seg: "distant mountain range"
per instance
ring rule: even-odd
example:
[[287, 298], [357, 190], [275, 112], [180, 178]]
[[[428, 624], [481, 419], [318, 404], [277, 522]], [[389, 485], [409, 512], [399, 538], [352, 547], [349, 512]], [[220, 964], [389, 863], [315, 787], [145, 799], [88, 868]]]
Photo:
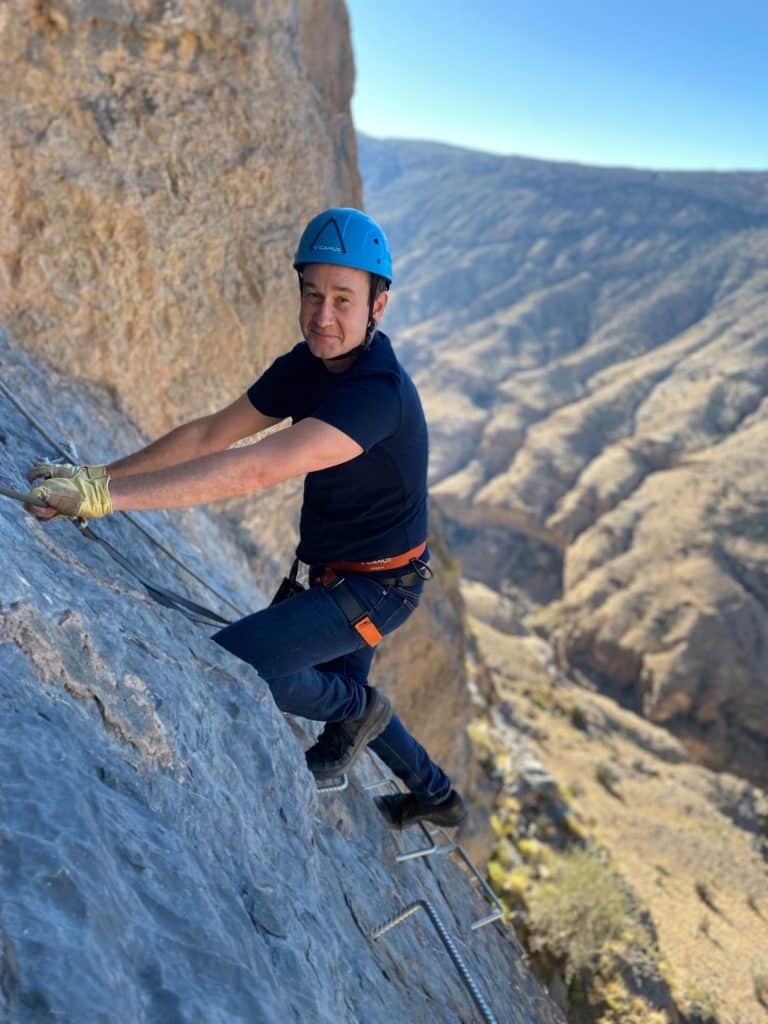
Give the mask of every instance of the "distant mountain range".
[[445, 514], [450, 540], [462, 558], [464, 574], [502, 591], [523, 593], [537, 606], [534, 620], [556, 645], [561, 661], [678, 735], [694, 755], [713, 768], [729, 768], [765, 785], [768, 780], [768, 574], [768, 173], [666, 173], [600, 168], [490, 155], [432, 143], [357, 139], [367, 209], [384, 224], [395, 254], [395, 283], [386, 325], [421, 390], [431, 425], [433, 497]]

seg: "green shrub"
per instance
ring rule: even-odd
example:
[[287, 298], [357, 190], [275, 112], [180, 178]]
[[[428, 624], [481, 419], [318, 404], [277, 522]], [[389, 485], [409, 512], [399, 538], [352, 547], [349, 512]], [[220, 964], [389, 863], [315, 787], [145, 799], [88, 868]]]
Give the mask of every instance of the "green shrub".
[[620, 880], [593, 852], [580, 850], [564, 855], [552, 880], [537, 886], [528, 898], [531, 915], [532, 946], [537, 949], [546, 950], [565, 961], [566, 976], [569, 980], [582, 970], [595, 966], [605, 945], [621, 936], [630, 915], [629, 897]]

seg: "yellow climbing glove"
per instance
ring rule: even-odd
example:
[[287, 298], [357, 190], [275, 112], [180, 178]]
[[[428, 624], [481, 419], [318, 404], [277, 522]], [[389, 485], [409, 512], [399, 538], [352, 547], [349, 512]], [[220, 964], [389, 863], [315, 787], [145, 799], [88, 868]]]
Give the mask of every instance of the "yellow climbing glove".
[[27, 472], [27, 479], [33, 481], [38, 479], [73, 478], [83, 470], [88, 470], [90, 479], [96, 479], [106, 475], [106, 465], [79, 465], [68, 462], [54, 461], [43, 459], [38, 459]]
[[44, 509], [36, 509], [32, 506], [27, 506], [28, 510], [42, 519], [58, 518], [58, 516], [87, 519], [104, 517], [112, 512], [112, 503], [109, 491], [109, 478], [103, 466], [77, 466], [77, 472], [71, 476], [54, 476], [30, 490], [30, 496], [42, 500], [59, 514], [54, 516], [46, 515]]

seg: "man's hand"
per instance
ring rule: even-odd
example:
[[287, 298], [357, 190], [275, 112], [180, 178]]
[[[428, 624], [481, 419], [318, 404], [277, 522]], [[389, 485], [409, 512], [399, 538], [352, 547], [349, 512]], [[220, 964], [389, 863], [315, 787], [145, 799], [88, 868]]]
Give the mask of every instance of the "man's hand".
[[27, 473], [27, 479], [31, 482], [40, 479], [73, 478], [86, 469], [90, 479], [96, 479], [100, 477], [106, 477], [106, 465], [80, 465], [71, 463], [39, 459], [32, 465]]
[[50, 509], [26, 506], [36, 517], [47, 520], [61, 516], [86, 519], [100, 518], [109, 514], [113, 511], [109, 487], [109, 478], [103, 466], [76, 467], [77, 472], [70, 476], [53, 476], [31, 490], [29, 495], [44, 501]]

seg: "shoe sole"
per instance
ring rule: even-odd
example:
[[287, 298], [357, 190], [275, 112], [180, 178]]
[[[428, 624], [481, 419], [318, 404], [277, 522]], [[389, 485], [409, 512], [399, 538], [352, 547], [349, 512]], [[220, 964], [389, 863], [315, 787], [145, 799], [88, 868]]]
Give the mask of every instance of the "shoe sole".
[[323, 781], [341, 776], [351, 768], [364, 748], [381, 734], [386, 728], [392, 717], [393, 711], [391, 703], [385, 695], [379, 694], [381, 705], [377, 713], [360, 731], [353, 746], [349, 750], [345, 758], [341, 761], [336, 762], [333, 767], [322, 769], [308, 768], [316, 779]]

